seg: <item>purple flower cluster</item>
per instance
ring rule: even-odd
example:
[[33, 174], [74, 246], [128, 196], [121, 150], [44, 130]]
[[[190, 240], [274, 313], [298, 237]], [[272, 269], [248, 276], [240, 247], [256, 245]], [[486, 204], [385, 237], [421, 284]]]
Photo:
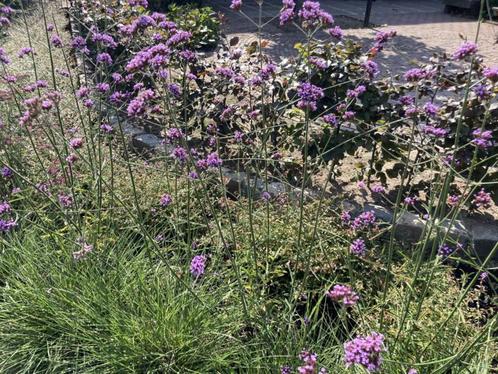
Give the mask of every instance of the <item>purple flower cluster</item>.
[[490, 205], [492, 201], [490, 193], [485, 191], [483, 187], [481, 190], [474, 195], [474, 199], [472, 200], [472, 204], [478, 208], [488, 208]]
[[457, 206], [459, 204], [461, 197], [462, 196], [456, 195], [449, 195], [447, 199], [447, 202], [448, 206], [453, 207]]
[[182, 147], [175, 147], [171, 153], [171, 157], [177, 161], [181, 163], [185, 163], [187, 161], [188, 157], [188, 155], [187, 150], [186, 150]]
[[171, 53], [170, 49], [167, 45], [160, 43], [162, 44], [157, 44], [139, 51], [128, 63], [126, 66], [126, 71], [131, 72], [141, 70], [147, 66], [152, 66], [156, 68], [159, 68], [165, 65], [169, 60]]
[[113, 63], [112, 58], [109, 53], [104, 52], [97, 55], [96, 59], [97, 63], [100, 63], [110, 65]]
[[303, 4], [301, 8], [298, 13], [299, 17], [302, 19], [304, 28], [312, 28], [317, 26], [321, 24], [324, 25], [330, 25], [334, 23], [334, 19], [331, 15], [320, 8], [320, 3], [318, 2], [306, 0]]
[[476, 44], [472, 42], [465, 42], [454, 52], [453, 57], [453, 59], [457, 60], [461, 60], [467, 57], [468, 56], [476, 54], [478, 50], [478, 48]]
[[283, 6], [280, 12], [279, 18], [280, 20], [280, 25], [282, 26], [289, 22], [294, 18], [295, 14], [295, 2], [292, 0], [283, 0], [282, 3]]
[[205, 255], [197, 255], [192, 258], [190, 266], [190, 273], [196, 278], [198, 278], [204, 274], [205, 272], [206, 261], [207, 259]]
[[368, 60], [361, 64], [361, 65], [363, 69], [370, 79], [371, 79], [378, 75], [380, 71], [377, 63], [371, 60]]
[[347, 97], [350, 98], [357, 98], [361, 95], [366, 92], [366, 87], [363, 85], [359, 85], [354, 89], [350, 90], [352, 89], [347, 90]]
[[430, 125], [427, 125], [423, 126], [423, 131], [425, 134], [433, 136], [437, 138], [444, 138], [448, 135], [449, 131], [448, 129], [441, 128]]
[[12, 177], [13, 175], [13, 171], [7, 166], [3, 166], [0, 170], [0, 174], [3, 178], [7, 179]]
[[351, 287], [344, 285], [337, 284], [330, 290], [325, 295], [336, 302], [341, 303], [345, 306], [351, 306], [355, 305], [358, 301], [359, 297], [356, 292], [353, 291]]
[[375, 226], [376, 222], [376, 217], [374, 212], [372, 211], [365, 211], [367, 212], [363, 212], [353, 220], [350, 223], [350, 227], [354, 230], [359, 230], [371, 228]]
[[486, 149], [492, 146], [493, 145], [492, 140], [493, 136], [491, 130], [485, 130], [477, 129], [472, 132], [472, 134], [473, 138], [472, 143], [477, 146], [477, 147], [482, 149]]
[[340, 26], [336, 26], [328, 29], [327, 32], [331, 36], [339, 40], [342, 40], [344, 36], [344, 33]]
[[216, 152], [213, 152], [208, 155], [206, 159], [207, 166], [213, 168], [219, 167], [221, 166], [223, 162], [222, 160]]
[[18, 53], [18, 57], [22, 59], [23, 57], [31, 54], [36, 55], [36, 54], [33, 48], [29, 47], [24, 47], [20, 49]]
[[160, 199], [160, 202], [159, 202], [162, 207], [166, 207], [168, 206], [172, 203], [172, 199], [171, 195], [167, 194], [163, 194]]
[[239, 11], [241, 9], [242, 5], [242, 0], [232, 0], [231, 3], [230, 8], [235, 11]]
[[303, 364], [296, 369], [299, 374], [316, 374], [317, 372], [320, 374], [327, 374], [327, 370], [325, 368], [321, 368], [318, 372], [317, 363], [317, 355], [318, 354], [304, 350], [300, 353], [299, 357]]
[[346, 367], [356, 364], [363, 366], [367, 371], [372, 372], [378, 371], [380, 369], [382, 362], [382, 358], [381, 354], [385, 351], [384, 342], [384, 335], [374, 332], [372, 334], [365, 336], [359, 336], [352, 340], [344, 344], [345, 358]]
[[95, 32], [97, 33], [92, 33], [92, 41], [96, 43], [100, 43], [102, 45], [111, 49], [115, 49], [118, 45], [112, 36], [108, 34]]
[[377, 51], [381, 51], [384, 47], [385, 43], [390, 39], [396, 36], [397, 34], [396, 30], [390, 30], [386, 31], [380, 31], [376, 33], [375, 39], [375, 43], [373, 48]]
[[439, 106], [436, 105], [430, 102], [429, 102], [425, 104], [423, 108], [426, 115], [430, 117], [435, 117], [437, 114], [439, 110]]
[[80, 36], [75, 36], [71, 41], [71, 47], [75, 50], [80, 51], [80, 52], [85, 54], [89, 54], [90, 52], [87, 46], [86, 39]]
[[59, 203], [60, 203], [62, 207], [67, 208], [71, 207], [72, 206], [74, 202], [72, 196], [62, 193], [61, 192], [58, 196]]
[[10, 231], [14, 228], [16, 227], [17, 223], [12, 219], [6, 219], [0, 218], [0, 233], [5, 233]]
[[308, 109], [314, 112], [317, 108], [317, 101], [324, 97], [323, 89], [308, 82], [304, 82], [299, 85], [297, 91], [298, 95], [300, 99], [297, 104], [297, 107], [301, 109]]
[[83, 243], [81, 245], [81, 249], [78, 251], [73, 252], [73, 259], [77, 261], [82, 259], [88, 255], [88, 253], [92, 252], [94, 248], [93, 247], [91, 244]]
[[380, 184], [376, 184], [371, 187], [373, 193], [382, 194], [380, 193], [385, 193], [386, 191], [385, 187]]
[[350, 252], [355, 255], [359, 257], [362, 257], [366, 255], [367, 251], [367, 247], [364, 240], [360, 238], [354, 240], [350, 246]]
[[477, 84], [473, 89], [473, 91], [476, 96], [479, 100], [484, 100], [488, 98], [492, 95], [492, 93], [489, 87], [484, 84]]
[[418, 68], [414, 68], [405, 72], [404, 77], [407, 81], [412, 82], [418, 82], [418, 81], [432, 77], [433, 73], [434, 72], [424, 69]]
[[155, 97], [154, 90], [148, 89], [138, 93], [138, 94], [129, 104], [127, 108], [127, 113], [130, 117], [134, 116], [138, 116], [144, 114], [149, 101]]
[[5, 201], [4, 202], [0, 202], [0, 215], [7, 213], [11, 211], [11, 207], [9, 203]]
[[498, 82], [498, 67], [489, 67], [484, 69], [483, 73], [486, 78], [495, 83]]
[[6, 65], [10, 64], [11, 62], [10, 58], [8, 57], [6, 52], [4, 48], [0, 47], [0, 62]]
[[444, 258], [445, 258], [452, 254], [455, 250], [455, 249], [447, 244], [442, 244], [438, 249], [438, 255]]

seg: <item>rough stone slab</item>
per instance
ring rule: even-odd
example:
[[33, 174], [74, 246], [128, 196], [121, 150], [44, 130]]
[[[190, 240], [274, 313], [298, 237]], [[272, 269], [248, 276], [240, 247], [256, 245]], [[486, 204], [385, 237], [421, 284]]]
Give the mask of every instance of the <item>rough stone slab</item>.
[[134, 149], [140, 153], [149, 153], [157, 151], [158, 148], [163, 146], [161, 138], [158, 137], [152, 134], [143, 133], [132, 137], [132, 145]]

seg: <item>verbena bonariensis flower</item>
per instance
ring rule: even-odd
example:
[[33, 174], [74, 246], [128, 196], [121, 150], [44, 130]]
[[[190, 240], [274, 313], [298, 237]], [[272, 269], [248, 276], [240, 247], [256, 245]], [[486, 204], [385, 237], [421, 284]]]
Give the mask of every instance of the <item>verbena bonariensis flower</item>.
[[438, 249], [438, 255], [444, 258], [448, 257], [451, 254], [456, 250], [452, 247], [446, 244], [442, 244]]
[[415, 100], [415, 98], [411, 96], [405, 96], [407, 95], [400, 97], [399, 101], [400, 103], [400, 104], [408, 106], [414, 104]]
[[128, 4], [133, 7], [136, 6], [140, 6], [144, 8], [147, 8], [148, 6], [148, 1], [146, 0], [128, 0]]
[[207, 156], [206, 161], [207, 165], [212, 168], [221, 166], [223, 162], [222, 160], [216, 152], [212, 152], [214, 153], [211, 153]]
[[384, 346], [384, 335], [374, 332], [372, 334], [365, 336], [359, 336], [352, 340], [344, 344], [345, 358], [346, 367], [356, 364], [362, 366], [370, 372], [374, 372], [380, 369], [382, 362], [382, 358], [381, 354], [386, 350]]
[[4, 202], [0, 202], [0, 215], [6, 213], [10, 212], [11, 211], [11, 207], [9, 203], [6, 201], [2, 201]]
[[73, 198], [69, 195], [62, 193], [61, 192], [58, 196], [59, 203], [60, 203], [62, 207], [67, 208], [72, 206], [73, 204]]
[[280, 12], [279, 18], [280, 20], [280, 24], [281, 26], [289, 22], [294, 18], [295, 14], [294, 9], [295, 11], [295, 4], [294, 0], [283, 0], [282, 3], [283, 6]]
[[10, 64], [11, 62], [10, 58], [7, 55], [4, 48], [0, 47], [0, 62], [1, 62], [6, 65]]
[[78, 149], [82, 147], [83, 145], [83, 139], [81, 138], [74, 138], [69, 141], [69, 145], [74, 149]]
[[181, 129], [177, 128], [169, 128], [166, 132], [166, 137], [169, 141], [180, 140], [184, 137], [183, 131]]
[[181, 163], [182, 163], [186, 162], [188, 158], [188, 154], [186, 150], [184, 148], [180, 147], [177, 147], [172, 151], [171, 156], [172, 158]]
[[414, 206], [418, 199], [416, 198], [418, 197], [408, 196], [406, 198], [405, 196], [404, 203], [408, 206]]
[[148, 89], [138, 93], [138, 94], [129, 104], [127, 108], [127, 114], [130, 116], [136, 116], [140, 115], [144, 113], [150, 100], [151, 100], [155, 97], [155, 93], [152, 89]]
[[473, 89], [473, 91], [476, 96], [479, 100], [484, 100], [490, 97], [491, 97], [492, 93], [490, 87], [489, 87], [484, 84], [477, 84]]
[[108, 48], [113, 49], [117, 48], [118, 44], [117, 44], [112, 36], [108, 34], [104, 33], [93, 33], [92, 36], [92, 41], [95, 42], [99, 43]]
[[260, 77], [264, 80], [268, 80], [276, 73], [277, 67], [275, 64], [271, 63], [269, 63], [263, 67], [259, 73]]
[[350, 249], [351, 253], [357, 256], [361, 257], [365, 256], [367, 252], [367, 248], [364, 240], [360, 238], [354, 240], [350, 246]]
[[414, 68], [405, 72], [403, 76], [407, 81], [412, 82], [416, 82], [421, 80], [424, 79], [430, 78], [433, 74], [433, 72], [425, 69], [418, 68]]
[[345, 285], [337, 284], [330, 290], [325, 295], [336, 302], [341, 303], [345, 306], [351, 306], [355, 305], [358, 301], [359, 297], [356, 292], [353, 291], [351, 287]]
[[450, 207], [454, 207], [458, 205], [461, 198], [461, 196], [457, 195], [449, 195], [447, 199], [447, 203]]
[[23, 57], [31, 54], [36, 55], [36, 53], [33, 48], [29, 47], [24, 47], [20, 49], [18, 53], [18, 57], [22, 59]]
[[198, 278], [204, 274], [205, 272], [206, 261], [207, 259], [205, 255], [197, 255], [192, 258], [190, 266], [190, 273], [196, 278]]
[[111, 134], [114, 130], [112, 126], [108, 123], [102, 123], [100, 126], [101, 131], [106, 134]]
[[297, 91], [299, 99], [300, 99], [297, 104], [297, 107], [301, 109], [309, 109], [313, 111], [317, 110], [317, 101], [324, 97], [323, 89], [308, 82], [304, 82], [299, 84]]
[[97, 55], [96, 59], [97, 63], [101, 63], [109, 65], [111, 65], [113, 61], [112, 62], [112, 58], [109, 53], [104, 52]]
[[377, 51], [381, 51], [383, 48], [385, 43], [390, 39], [397, 35], [397, 34], [396, 30], [390, 30], [386, 31], [380, 31], [376, 33], [375, 38], [375, 42], [374, 47]]
[[320, 2], [309, 1], [304, 1], [302, 7], [298, 13], [299, 17], [302, 19], [304, 28], [310, 28], [315, 27], [321, 24], [324, 25], [329, 25], [334, 23], [333, 17], [331, 15], [320, 8]]
[[485, 77], [493, 82], [498, 82], [498, 66], [496, 67], [489, 67], [484, 69], [483, 74]]
[[449, 131], [450, 130], [442, 128], [431, 126], [433, 125], [426, 125], [424, 126], [423, 127], [423, 131], [425, 134], [433, 136], [437, 138], [444, 138], [448, 135]]
[[425, 104], [423, 108], [427, 116], [434, 117], [436, 116], [439, 110], [439, 106], [436, 105], [430, 102], [429, 102]]
[[231, 3], [230, 8], [235, 11], [239, 11], [241, 9], [242, 5], [242, 0], [232, 0]]
[[418, 371], [416, 369], [412, 368], [408, 370], [407, 374], [418, 374]]
[[492, 146], [493, 145], [492, 140], [493, 136], [491, 130], [485, 130], [477, 129], [472, 132], [472, 134], [473, 138], [472, 143], [477, 146], [477, 147], [482, 149], [486, 149]]
[[377, 63], [371, 60], [368, 60], [361, 64], [362, 67], [369, 77], [371, 79], [378, 75], [380, 70]]
[[297, 368], [297, 372], [300, 374], [316, 374], [317, 372], [321, 374], [327, 374], [327, 372], [325, 368], [321, 368], [318, 372], [317, 369], [317, 357], [316, 353], [311, 352], [304, 350], [300, 353], [299, 358], [303, 361], [303, 365]]
[[0, 219], [0, 233], [4, 232], [3, 233], [11, 231], [17, 224], [13, 219]]
[[372, 192], [377, 193], [385, 193], [386, 190], [385, 189], [381, 184], [376, 184], [372, 186]]
[[9, 6], [3, 6], [0, 8], [0, 12], [1, 14], [10, 15], [14, 12], [14, 9]]
[[280, 370], [280, 374], [291, 374], [292, 372], [292, 368], [290, 366], [286, 365], [284, 366], [282, 366]]
[[167, 45], [161, 43], [156, 45], [146, 48], [138, 52], [128, 63], [125, 68], [127, 72], [132, 72], [140, 70], [149, 65], [149, 64], [155, 67], [160, 67], [168, 62], [171, 51]]
[[182, 92], [180, 87], [178, 84], [174, 83], [171, 83], [167, 85], [167, 86], [169, 93], [176, 98], [180, 97]]
[[344, 36], [344, 33], [340, 26], [336, 26], [332, 28], [329, 28], [327, 31], [329, 35], [339, 40], [342, 40]]
[[12, 177], [13, 175], [13, 171], [7, 166], [3, 166], [0, 170], [0, 174], [3, 178], [7, 179]]
[[354, 230], [356, 230], [367, 229], [375, 226], [376, 222], [376, 217], [374, 212], [372, 211], [365, 211], [367, 212], [363, 212], [350, 223], [350, 227]]
[[172, 46], [187, 42], [189, 41], [192, 36], [192, 34], [191, 33], [187, 31], [179, 30], [168, 39], [166, 43], [167, 46]]
[[476, 44], [472, 42], [465, 42], [455, 51], [453, 55], [453, 59], [457, 60], [461, 60], [468, 56], [476, 54], [478, 50], [478, 48]]
[[479, 208], [484, 207], [482, 208], [487, 208], [490, 206], [492, 199], [491, 200], [491, 195], [488, 191], [487, 193], [483, 187], [481, 190], [474, 195], [474, 199], [472, 200], [472, 204]]
[[50, 39], [51, 42], [53, 46], [55, 46], [57, 48], [61, 48], [63, 46], [63, 42], [59, 35], [55, 34], [53, 34]]
[[172, 203], [172, 199], [171, 195], [167, 194], [163, 194], [160, 199], [160, 204], [162, 207], [166, 207], [170, 205]]
[[347, 97], [350, 98], [357, 98], [365, 92], [366, 92], [366, 88], [364, 85], [360, 85], [354, 89], [348, 89], [347, 92]]
[[337, 126], [338, 122], [337, 116], [334, 114], [328, 114], [323, 116], [323, 120], [328, 124], [333, 126]]
[[76, 260], [80, 260], [84, 258], [88, 253], [92, 252], [94, 248], [93, 247], [91, 244], [83, 243], [81, 245], [81, 249], [78, 251], [73, 252], [73, 259]]
[[9, 26], [11, 23], [9, 19], [5, 17], [1, 16], [0, 19], [0, 25], [3, 26]]

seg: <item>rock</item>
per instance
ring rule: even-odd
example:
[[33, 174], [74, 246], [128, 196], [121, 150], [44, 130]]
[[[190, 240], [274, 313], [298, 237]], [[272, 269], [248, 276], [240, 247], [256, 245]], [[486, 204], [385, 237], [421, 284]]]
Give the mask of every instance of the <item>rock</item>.
[[159, 148], [163, 146], [160, 138], [152, 134], [142, 133], [144, 134], [139, 134], [132, 137], [132, 147], [139, 153], [144, 154], [148, 154], [153, 152], [157, 152]]
[[[484, 261], [489, 254], [498, 243], [498, 223], [485, 223], [475, 218], [465, 218], [463, 221], [465, 227], [471, 234], [474, 251], [481, 261]], [[498, 263], [498, 249], [492, 259], [495, 264]]]

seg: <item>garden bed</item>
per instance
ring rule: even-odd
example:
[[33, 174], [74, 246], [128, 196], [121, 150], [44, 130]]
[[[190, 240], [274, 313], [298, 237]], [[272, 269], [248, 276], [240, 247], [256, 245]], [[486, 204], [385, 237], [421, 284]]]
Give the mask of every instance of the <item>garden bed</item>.
[[[363, 47], [341, 37], [341, 31], [316, 2], [306, 2], [300, 11], [286, 0], [278, 22], [293, 22], [305, 32], [296, 57], [277, 64], [265, 52], [269, 42], [261, 38], [246, 46], [234, 38], [221, 45], [210, 58], [203, 58], [191, 33], [171, 22], [166, 15], [149, 12], [145, 0], [73, 3], [70, 9], [72, 37], [64, 31], [66, 24], [55, 7], [44, 4], [15, 16], [2, 8], [12, 23], [12, 37], [0, 52], [3, 74], [0, 137], [0, 371], [31, 372], [292, 372], [349, 373], [358, 371], [400, 373], [494, 370], [496, 312], [492, 230], [486, 237], [481, 221], [459, 222], [465, 212], [490, 212], [496, 144], [494, 109], [498, 71], [482, 66], [473, 45], [466, 43], [450, 61], [444, 57], [390, 81], [378, 79], [375, 56], [388, 46], [394, 32], [379, 33], [366, 54]], [[232, 10], [244, 12], [243, 3], [233, 0]]]

